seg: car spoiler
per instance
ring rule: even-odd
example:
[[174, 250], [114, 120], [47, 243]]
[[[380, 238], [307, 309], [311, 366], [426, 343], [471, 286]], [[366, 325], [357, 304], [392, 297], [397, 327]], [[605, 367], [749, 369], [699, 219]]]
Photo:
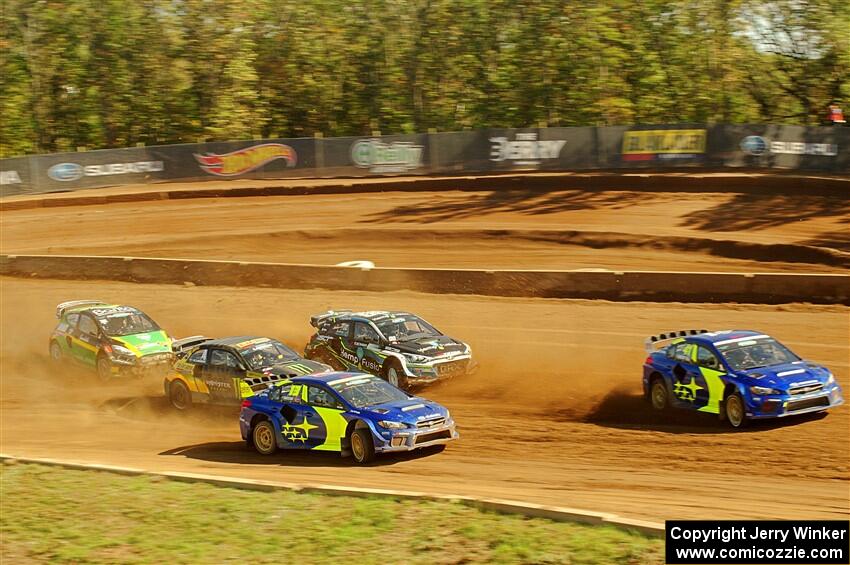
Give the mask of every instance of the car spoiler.
[[333, 319], [336, 315], [345, 314], [351, 314], [353, 310], [347, 309], [345, 310], [329, 310], [324, 313], [311, 316], [310, 321], [311, 326], [318, 328], [321, 323], [329, 319]]
[[241, 383], [248, 386], [245, 387], [240, 384], [240, 396], [243, 398], [247, 398], [274, 385], [284, 381], [288, 381], [291, 377], [287, 376], [263, 375], [256, 377], [248, 377], [240, 379]]
[[197, 335], [172, 341], [172, 351], [179, 356], [179, 355], [200, 344], [211, 340], [214, 338], [209, 338], [201, 335]]
[[109, 304], [100, 300], [75, 300], [73, 301], [67, 301], [59, 304], [56, 308], [56, 317], [61, 318], [68, 309], [76, 308], [78, 307], [90, 305], [105, 305]]
[[651, 336], [645, 339], [645, 348], [648, 354], [659, 350], [661, 345], [667, 345], [672, 340], [693, 335], [708, 333], [708, 330], [703, 329], [699, 330], [693, 329], [685, 330], [672, 331]]

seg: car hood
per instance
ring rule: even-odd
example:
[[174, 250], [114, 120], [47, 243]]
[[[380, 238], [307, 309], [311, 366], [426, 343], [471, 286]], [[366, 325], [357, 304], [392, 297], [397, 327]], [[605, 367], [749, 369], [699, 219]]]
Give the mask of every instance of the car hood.
[[392, 342], [387, 349], [392, 350], [394, 349], [400, 352], [432, 357], [442, 356], [448, 354], [466, 353], [467, 347], [464, 343], [444, 335], [438, 336], [424, 337], [406, 341]]
[[381, 404], [367, 407], [364, 410], [371, 412], [377, 419], [383, 420], [400, 421], [414, 426], [421, 421], [442, 417], [444, 418], [448, 416], [448, 410], [440, 404], [419, 397], [415, 397], [410, 399]]
[[301, 358], [292, 358], [283, 360], [270, 366], [260, 369], [261, 372], [287, 377], [326, 372], [332, 368], [322, 363]]
[[168, 352], [172, 352], [172, 341], [163, 330], [158, 331], [122, 336], [109, 336], [112, 341], [127, 348], [139, 357], [146, 355]]
[[828, 381], [830, 373], [826, 368], [806, 361], [791, 363], [787, 363], [765, 367], [761, 367], [741, 372], [753, 385], [770, 387], [785, 391], [791, 388], [795, 388], [811, 384], [824, 384]]

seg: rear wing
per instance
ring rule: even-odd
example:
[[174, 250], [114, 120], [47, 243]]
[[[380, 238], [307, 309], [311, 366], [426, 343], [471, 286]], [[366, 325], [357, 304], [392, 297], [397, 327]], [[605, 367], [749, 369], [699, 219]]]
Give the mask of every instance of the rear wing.
[[646, 338], [645, 343], [645, 350], [650, 354], [667, 345], [673, 340], [689, 336], [708, 333], [708, 330], [703, 329], [699, 330], [693, 329], [688, 330], [681, 330], [668, 332], [655, 335]]
[[190, 349], [205, 342], [210, 341], [214, 339], [199, 335], [189, 337], [172, 341], [172, 351], [179, 357], [186, 353]]
[[62, 317], [67, 310], [79, 307], [93, 305], [105, 305], [109, 304], [100, 300], [76, 300], [74, 301], [67, 301], [59, 304], [56, 308], [56, 316], [58, 319]]
[[265, 375], [255, 377], [247, 377], [240, 379], [240, 397], [247, 398], [272, 386], [282, 382], [288, 381], [291, 377], [287, 376]]
[[326, 320], [331, 319], [338, 315], [345, 314], [349, 314], [353, 311], [347, 308], [346, 310], [329, 310], [324, 313], [311, 316], [310, 321], [311, 326], [318, 328], [320, 324]]

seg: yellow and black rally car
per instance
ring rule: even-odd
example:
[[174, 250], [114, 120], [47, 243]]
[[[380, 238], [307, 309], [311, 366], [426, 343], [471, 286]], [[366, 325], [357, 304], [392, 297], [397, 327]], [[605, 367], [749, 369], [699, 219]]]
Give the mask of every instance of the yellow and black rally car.
[[147, 315], [134, 307], [114, 304], [96, 300], [76, 300], [61, 303], [57, 306], [56, 315], [59, 321], [49, 340], [49, 351], [52, 360], [58, 364], [68, 361], [95, 368], [99, 377], [105, 381], [118, 376], [155, 376], [167, 373], [174, 358], [171, 338]]
[[213, 339], [200, 336], [195, 336], [176, 341], [174, 347], [178, 358], [174, 365], [174, 370], [166, 378], [164, 384], [165, 394], [176, 409], [186, 410], [196, 403], [232, 405], [239, 405], [242, 401], [278, 381], [296, 376], [328, 372], [332, 368], [325, 364], [303, 358], [281, 342], [267, 337], [242, 336]]

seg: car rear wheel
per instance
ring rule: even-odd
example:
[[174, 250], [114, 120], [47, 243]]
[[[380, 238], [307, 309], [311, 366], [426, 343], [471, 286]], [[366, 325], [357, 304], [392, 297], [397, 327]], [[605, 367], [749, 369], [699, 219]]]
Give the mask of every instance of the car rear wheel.
[[746, 423], [746, 413], [743, 399], [739, 393], [735, 392], [726, 398], [724, 405], [725, 418], [733, 428], [742, 428]]
[[267, 420], [264, 420], [257, 423], [254, 427], [251, 434], [254, 449], [259, 453], [263, 455], [270, 455], [275, 453], [278, 448], [275, 436], [275, 431], [272, 423]]
[[49, 348], [50, 356], [52, 362], [57, 363], [61, 363], [63, 359], [63, 355], [61, 347], [58, 342], [52, 341]]
[[667, 409], [669, 403], [668, 400], [668, 391], [665, 383], [662, 378], [657, 378], [652, 381], [652, 384], [650, 390], [650, 400], [653, 408], [657, 411], [663, 411]]
[[355, 461], [360, 464], [364, 464], [373, 461], [375, 457], [375, 453], [374, 444], [369, 430], [362, 428], [353, 431], [350, 440], [352, 456]]
[[408, 383], [403, 371], [397, 362], [391, 362], [384, 371], [385, 380], [395, 386], [402, 389], [406, 389]]
[[102, 356], [97, 358], [96, 365], [96, 370], [98, 378], [103, 382], [108, 382], [112, 377], [112, 363], [106, 356]]
[[169, 403], [176, 409], [182, 411], [188, 410], [192, 406], [191, 393], [182, 381], [176, 380], [169, 385]]

